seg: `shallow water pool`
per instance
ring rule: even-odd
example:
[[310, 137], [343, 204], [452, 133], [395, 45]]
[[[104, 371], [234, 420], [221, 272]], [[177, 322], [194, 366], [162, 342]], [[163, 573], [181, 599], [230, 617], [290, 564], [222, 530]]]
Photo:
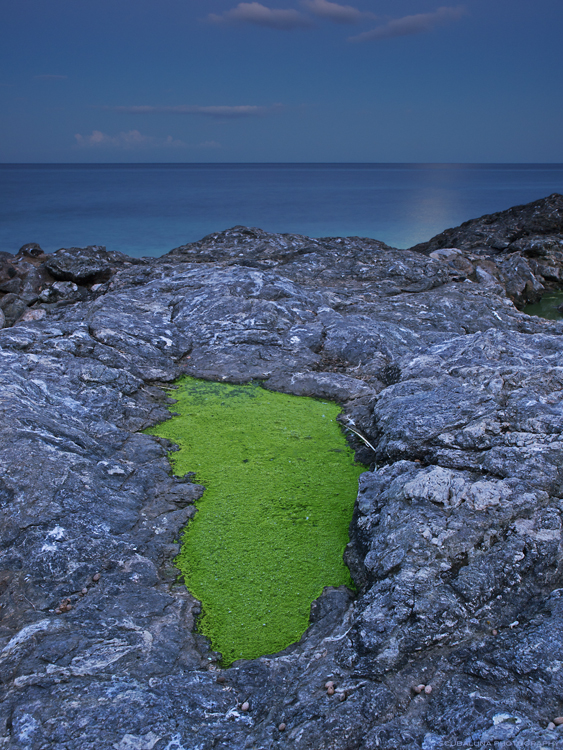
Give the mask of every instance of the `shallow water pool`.
[[548, 319], [555, 320], [563, 319], [563, 313], [558, 310], [557, 307], [563, 305], [563, 291], [556, 292], [552, 292], [544, 295], [539, 302], [534, 304], [525, 306], [522, 310], [529, 315], [534, 315]]

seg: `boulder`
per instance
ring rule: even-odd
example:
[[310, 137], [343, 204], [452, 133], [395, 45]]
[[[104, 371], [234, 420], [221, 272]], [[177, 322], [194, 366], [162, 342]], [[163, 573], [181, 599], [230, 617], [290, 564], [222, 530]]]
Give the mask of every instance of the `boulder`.
[[79, 284], [83, 284], [107, 281], [112, 275], [116, 268], [136, 261], [119, 252], [108, 252], [104, 246], [89, 246], [85, 248], [62, 248], [46, 259], [44, 266], [56, 280], [69, 281]]
[[27, 308], [27, 302], [16, 294], [14, 293], [9, 293], [0, 299], [0, 308], [3, 312], [4, 318], [5, 320], [4, 325], [9, 326], [13, 325], [21, 316]]

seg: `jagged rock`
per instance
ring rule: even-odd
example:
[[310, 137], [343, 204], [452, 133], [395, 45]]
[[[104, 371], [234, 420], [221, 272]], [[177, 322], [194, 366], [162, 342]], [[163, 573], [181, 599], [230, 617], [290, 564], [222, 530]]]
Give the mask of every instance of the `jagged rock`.
[[0, 292], [7, 293], [5, 294], [12, 293], [17, 295], [20, 293], [22, 286], [22, 280], [16, 276], [16, 277], [8, 280], [0, 284]]
[[491, 275], [500, 281], [509, 297], [520, 307], [537, 301], [547, 289], [557, 289], [563, 278], [563, 195], [553, 194], [544, 199], [465, 222], [459, 227], [447, 230], [425, 243], [414, 246], [411, 250], [423, 253], [435, 258], [443, 258], [449, 265], [472, 262], [478, 275]]
[[563, 196], [555, 192], [546, 198], [524, 205], [516, 206], [509, 209], [465, 222], [458, 227], [446, 230], [427, 242], [419, 244], [410, 249], [427, 254], [441, 248], [456, 248], [489, 254], [493, 251], [498, 254], [508, 251], [528, 251], [532, 254], [542, 255], [547, 249], [551, 249], [555, 244], [560, 250], [563, 246]]
[[24, 256], [32, 258], [38, 258], [45, 255], [44, 251], [42, 249], [39, 244], [35, 243], [28, 243], [23, 245], [18, 252], [18, 256]]
[[27, 302], [16, 294], [14, 293], [9, 293], [0, 299], [0, 308], [3, 312], [5, 320], [5, 325], [13, 325], [23, 314], [27, 308]]
[[39, 298], [42, 302], [49, 303], [54, 303], [63, 301], [67, 303], [71, 303], [80, 300], [84, 300], [88, 295], [84, 287], [80, 287], [72, 281], [57, 281], [47, 287], [40, 293]]
[[[237, 227], [175, 250], [160, 259], [131, 259], [96, 248], [61, 251], [47, 258], [35, 247], [0, 259], [0, 282], [20, 281], [19, 292], [1, 291], [0, 310], [9, 311], [0, 339], [0, 742], [7, 750], [249, 750], [317, 750], [434, 749], [511, 742], [513, 746], [563, 748], [563, 736], [548, 723], [563, 713], [563, 553], [562, 548], [563, 482], [563, 323], [527, 316], [514, 306], [560, 283], [561, 195], [541, 201], [470, 222], [425, 244], [422, 252], [397, 250], [365, 238], [308, 238]], [[168, 416], [165, 385], [184, 373], [237, 383], [261, 377], [268, 388], [341, 400], [343, 425], [354, 426], [375, 450], [348, 433], [359, 458], [378, 467], [362, 475], [346, 556], [358, 593], [328, 588], [312, 606], [310, 629], [284, 652], [220, 669], [208, 643], [194, 629], [201, 607], [178, 580], [174, 562], [180, 534], [204, 488], [170, 474], [169, 443], [140, 432]]]
[[104, 246], [90, 246], [86, 248], [76, 248], [60, 249], [45, 261], [45, 267], [53, 277], [59, 280], [80, 283], [89, 283], [104, 281], [110, 278], [115, 265], [131, 264], [134, 260], [118, 252], [108, 252]]

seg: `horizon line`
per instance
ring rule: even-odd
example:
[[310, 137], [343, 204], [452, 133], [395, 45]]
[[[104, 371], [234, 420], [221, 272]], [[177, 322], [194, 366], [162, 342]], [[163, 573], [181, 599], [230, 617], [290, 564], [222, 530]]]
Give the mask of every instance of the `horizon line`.
[[298, 161], [261, 161], [237, 162], [230, 162], [0, 162], [0, 167], [38, 167], [42, 166], [53, 167], [59, 166], [64, 167], [135, 167], [166, 166], [177, 167], [192, 166], [196, 167], [207, 166], [337, 166], [407, 166], [442, 167], [447, 166], [451, 167], [492, 166], [500, 167], [505, 166], [563, 166], [563, 162], [418, 162], [383, 161], [379, 162], [341, 161], [312, 162]]

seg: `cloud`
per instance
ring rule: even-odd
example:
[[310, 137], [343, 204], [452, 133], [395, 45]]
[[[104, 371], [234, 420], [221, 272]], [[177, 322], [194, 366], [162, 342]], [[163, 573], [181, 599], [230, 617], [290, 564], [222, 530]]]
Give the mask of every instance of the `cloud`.
[[204, 141], [197, 144], [195, 148], [204, 149], [217, 149], [222, 148], [222, 144], [216, 141], [210, 140], [206, 141]]
[[168, 106], [151, 106], [147, 105], [135, 106], [125, 106], [103, 107], [105, 109], [124, 114], [166, 114], [197, 115], [215, 118], [238, 118], [262, 116], [273, 113], [282, 109], [281, 105], [277, 104], [269, 107], [250, 105], [224, 106], [202, 106], [190, 105]]
[[45, 81], [56, 80], [63, 80], [68, 78], [68, 76], [66, 75], [44, 74], [40, 74], [42, 75], [35, 75], [33, 79]]
[[174, 139], [170, 135], [163, 139], [143, 135], [137, 130], [133, 130], [126, 132], [122, 132], [115, 136], [111, 136], [98, 130], [93, 130], [91, 135], [84, 136], [80, 134], [75, 134], [76, 147], [83, 148], [109, 148], [132, 149], [162, 147], [184, 148], [187, 144], [180, 140]]
[[299, 28], [307, 28], [313, 25], [312, 21], [295, 9], [271, 9], [257, 2], [241, 2], [234, 8], [220, 15], [212, 13], [207, 16], [208, 21], [219, 24], [230, 24], [247, 23], [282, 30], [291, 30]]
[[311, 12], [317, 16], [340, 24], [353, 23], [357, 23], [367, 18], [378, 18], [374, 14], [360, 11], [359, 9], [346, 5], [342, 5], [326, 0], [302, 0], [302, 4]]
[[457, 20], [463, 16], [466, 12], [463, 6], [455, 7], [441, 7], [432, 13], [428, 13], [412, 15], [397, 19], [390, 20], [385, 24], [374, 29], [349, 38], [348, 41], [353, 42], [361, 42], [422, 33], [432, 30], [437, 25], [451, 21]]

